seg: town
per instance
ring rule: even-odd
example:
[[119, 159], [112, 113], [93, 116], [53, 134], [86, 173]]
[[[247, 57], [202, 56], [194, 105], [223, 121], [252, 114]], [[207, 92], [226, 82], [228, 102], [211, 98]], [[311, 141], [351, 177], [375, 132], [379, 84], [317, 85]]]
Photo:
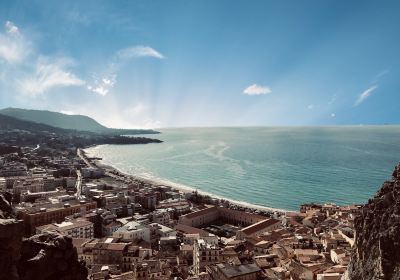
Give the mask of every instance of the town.
[[99, 164], [99, 159], [88, 157], [82, 149], [69, 147], [56, 153], [49, 153], [37, 146], [8, 149], [0, 158], [0, 190], [11, 198], [14, 214], [23, 224], [25, 237], [46, 232], [54, 232], [70, 237], [80, 260], [84, 261], [89, 273], [89, 279], [247, 279], [303, 279], [332, 280], [341, 279], [346, 271], [355, 237], [353, 220], [361, 208], [357, 205], [341, 206], [333, 204], [318, 205], [313, 203], [301, 205], [299, 212], [269, 211], [246, 207], [193, 192], [183, 192], [174, 188], [124, 174], [113, 168]]

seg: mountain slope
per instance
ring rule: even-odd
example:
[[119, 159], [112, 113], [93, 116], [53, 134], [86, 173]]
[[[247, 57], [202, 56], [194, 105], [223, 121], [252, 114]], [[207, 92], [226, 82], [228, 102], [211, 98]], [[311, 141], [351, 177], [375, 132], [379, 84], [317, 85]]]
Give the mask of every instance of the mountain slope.
[[65, 129], [72, 129], [77, 130], [88, 131], [101, 132], [107, 130], [107, 127], [103, 126], [94, 120], [86, 116], [78, 115], [68, 115], [60, 113], [48, 111], [36, 110], [32, 110], [13, 108], [8, 108], [0, 110], [0, 114], [6, 115], [12, 117], [23, 120], [39, 123], [45, 124], [50, 126], [57, 127]]
[[56, 112], [49, 111], [43, 110], [32, 110], [16, 108], [6, 108], [0, 110], [0, 114], [12, 117], [18, 119], [43, 124], [54, 127], [59, 128], [73, 130], [93, 132], [97, 133], [112, 134], [116, 135], [119, 134], [153, 134], [158, 132], [152, 130], [132, 129], [116, 129], [108, 128], [102, 125], [93, 119], [89, 117], [82, 115], [69, 115]]
[[107, 133], [98, 133], [85, 131], [71, 130], [54, 127], [43, 124], [18, 119], [0, 114], [0, 155], [5, 153], [16, 152], [14, 151], [10, 151], [10, 147], [15, 146], [19, 147], [36, 145], [40, 142], [40, 146], [47, 146], [55, 149], [56, 150], [61, 150], [72, 145], [73, 146], [83, 148], [93, 145], [108, 144], [136, 144], [161, 143], [161, 140], [142, 137], [128, 137]]
[[65, 133], [69, 131], [60, 128], [54, 127], [44, 124], [19, 119], [5, 115], [0, 114], [0, 130], [13, 130], [15, 129], [31, 131], [45, 131], [55, 133]]

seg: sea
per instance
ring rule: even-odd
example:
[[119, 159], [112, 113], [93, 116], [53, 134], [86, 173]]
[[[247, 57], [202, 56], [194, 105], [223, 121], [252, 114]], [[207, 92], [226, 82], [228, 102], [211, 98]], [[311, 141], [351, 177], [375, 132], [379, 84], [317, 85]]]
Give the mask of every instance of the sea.
[[258, 127], [212, 128], [179, 128], [159, 130], [161, 135], [144, 135], [165, 141], [160, 144], [130, 145], [103, 145], [87, 148], [88, 155], [102, 158], [102, 162], [129, 174], [178, 186], [195, 189], [219, 197], [261, 206], [297, 211], [302, 203], [335, 203], [339, 205], [362, 204], [375, 194], [385, 180], [390, 179], [393, 169], [400, 159], [400, 126], [380, 125], [382, 126], [337, 126], [315, 127]]

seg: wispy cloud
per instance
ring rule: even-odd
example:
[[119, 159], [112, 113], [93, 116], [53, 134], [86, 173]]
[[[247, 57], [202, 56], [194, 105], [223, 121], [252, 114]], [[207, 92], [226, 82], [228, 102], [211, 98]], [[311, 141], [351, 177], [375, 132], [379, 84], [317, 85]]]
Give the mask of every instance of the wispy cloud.
[[308, 110], [313, 110], [314, 109], [314, 105], [313, 104], [309, 104], [307, 107]]
[[355, 103], [354, 106], [358, 106], [359, 105], [363, 102], [369, 97], [370, 97], [373, 92], [378, 88], [378, 85], [373, 85], [375, 86], [372, 86], [363, 92], [358, 96], [358, 98]]
[[27, 55], [31, 52], [31, 45], [20, 32], [18, 27], [11, 21], [7, 21], [4, 26], [4, 32], [0, 32], [0, 62], [4, 61], [9, 64], [14, 64], [22, 62]]
[[69, 59], [64, 58], [53, 61], [49, 61], [49, 59], [43, 58], [39, 58], [35, 66], [34, 72], [27, 77], [21, 80], [19, 80], [20, 90], [23, 94], [29, 95], [34, 97], [40, 95], [53, 88], [57, 87], [80, 86], [85, 85], [85, 81], [82, 80], [70, 71], [69, 72], [68, 68], [71, 63]]
[[386, 69], [382, 71], [376, 75], [375, 79], [378, 79], [384, 76], [385, 76], [390, 73], [390, 70], [388, 69]]
[[265, 86], [257, 85], [258, 84], [254, 84], [249, 86], [245, 89], [244, 89], [243, 93], [247, 95], [262, 95], [272, 93], [272, 91], [269, 87]]
[[117, 52], [117, 57], [120, 59], [128, 59], [138, 57], [152, 57], [160, 59], [164, 59], [166, 57], [158, 51], [148, 46], [133, 46], [121, 50]]
[[329, 99], [328, 105], [331, 105], [335, 103], [337, 98], [337, 94], [334, 94], [330, 100]]
[[117, 51], [112, 57], [109, 63], [104, 72], [109, 73], [100, 78], [94, 77], [93, 81], [87, 85], [87, 89], [92, 92], [98, 94], [102, 96], [106, 96], [110, 92], [114, 86], [116, 82], [117, 74], [122, 66], [127, 63], [131, 59], [143, 57], [151, 57], [164, 60], [165, 56], [156, 50], [151, 47], [147, 46], [140, 46], [133, 46]]
[[78, 77], [68, 69], [73, 64], [73, 60], [67, 57], [52, 57], [44, 56], [34, 51], [32, 47], [33, 43], [12, 21], [6, 21], [4, 25], [4, 32], [0, 32], [0, 64], [5, 62], [3, 69], [3, 74], [11, 79], [7, 82], [15, 89], [17, 93], [25, 96], [34, 97], [38, 96], [55, 87], [82, 86], [86, 82]]
[[93, 84], [89, 84], [87, 87], [88, 90], [94, 93], [98, 94], [102, 96], [106, 96], [113, 87], [116, 81], [116, 75], [112, 75], [110, 76], [104, 77], [100, 79], [95, 78]]
[[9, 21], [7, 21], [5, 25], [5, 26], [7, 33], [16, 35], [17, 33], [19, 36], [19, 29], [13, 22]]

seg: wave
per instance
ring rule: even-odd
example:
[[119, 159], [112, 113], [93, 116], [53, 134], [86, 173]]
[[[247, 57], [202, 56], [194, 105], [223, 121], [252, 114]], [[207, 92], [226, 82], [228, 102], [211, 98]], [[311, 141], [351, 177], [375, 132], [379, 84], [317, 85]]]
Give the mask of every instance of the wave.
[[[194, 187], [182, 184], [158, 177], [149, 172], [138, 175], [132, 174], [133, 172], [124, 170], [127, 168], [116, 168], [114, 163], [109, 162], [103, 158], [103, 159], [98, 162], [109, 166], [113, 168], [119, 172], [138, 179], [142, 179], [151, 181], [157, 185], [164, 185], [183, 192], [186, 193], [190, 193], [196, 191], [201, 195], [210, 196], [210, 197], [227, 201], [235, 205], [251, 209], [254, 209], [262, 211], [276, 212], [280, 213], [295, 212], [295, 211], [279, 208], [270, 207], [233, 199], [221, 196], [214, 193], [209, 192], [198, 189]], [[93, 148], [83, 150], [89, 155], [90, 157], [97, 156], [93, 154]]]

